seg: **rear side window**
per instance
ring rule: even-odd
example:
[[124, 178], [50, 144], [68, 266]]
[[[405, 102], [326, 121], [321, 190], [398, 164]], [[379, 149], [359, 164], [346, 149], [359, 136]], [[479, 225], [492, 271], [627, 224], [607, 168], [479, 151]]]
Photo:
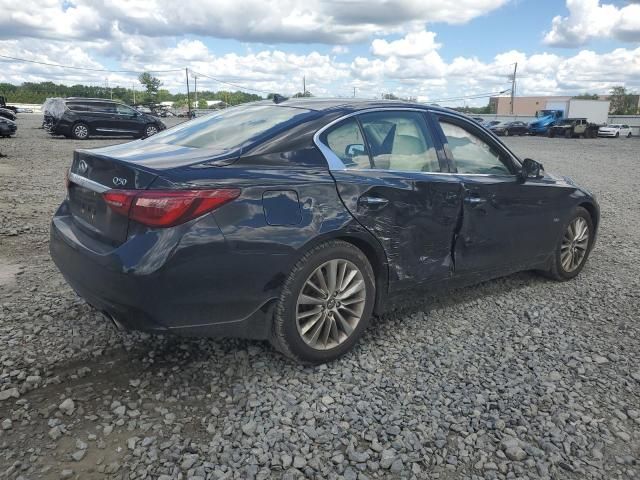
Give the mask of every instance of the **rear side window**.
[[307, 109], [269, 104], [250, 104], [231, 108], [187, 122], [155, 135], [146, 141], [167, 143], [194, 148], [208, 148], [224, 150], [236, 149], [242, 146], [254, 144], [301, 123], [317, 117], [317, 113]]
[[373, 168], [386, 170], [424, 172], [439, 172], [440, 168], [436, 151], [422, 114], [418, 112], [402, 111], [388, 111], [363, 114], [359, 116], [372, 160]]
[[335, 155], [339, 157], [340, 159], [347, 168], [361, 169], [372, 168], [369, 157], [365, 149], [364, 140], [357, 122], [353, 117], [331, 130], [325, 137], [325, 142]]
[[88, 111], [87, 105], [86, 104], [78, 103], [68, 103], [67, 106], [71, 111], [78, 112], [84, 112]]
[[454, 160], [458, 173], [467, 174], [480, 174], [511, 175], [511, 172], [505, 161], [502, 160], [500, 152], [471, 132], [461, 126], [450, 122], [440, 117], [440, 125], [447, 140], [449, 150]]

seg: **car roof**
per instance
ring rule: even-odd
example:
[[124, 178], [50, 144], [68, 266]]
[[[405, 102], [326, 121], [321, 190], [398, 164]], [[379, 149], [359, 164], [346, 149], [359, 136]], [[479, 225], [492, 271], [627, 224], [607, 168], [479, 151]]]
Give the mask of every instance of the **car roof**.
[[466, 115], [451, 109], [423, 103], [398, 100], [380, 100], [349, 98], [327, 98], [307, 97], [305, 98], [293, 98], [287, 99], [276, 104], [271, 100], [267, 100], [255, 102], [256, 105], [272, 105], [294, 107], [323, 112], [336, 111], [354, 111], [378, 108], [413, 108], [438, 111], [457, 114], [462, 116]]
[[114, 100], [108, 99], [97, 98], [79, 97], [67, 97], [63, 99], [66, 101], [80, 102], [78, 101], [87, 102], [102, 102], [118, 104], [122, 104], [122, 102]]

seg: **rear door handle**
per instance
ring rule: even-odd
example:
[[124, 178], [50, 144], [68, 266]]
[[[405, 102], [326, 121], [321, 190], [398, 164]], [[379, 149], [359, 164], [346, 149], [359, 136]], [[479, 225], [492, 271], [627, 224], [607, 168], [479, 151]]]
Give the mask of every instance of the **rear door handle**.
[[487, 201], [487, 199], [480, 197], [474, 196], [466, 197], [464, 201], [469, 204], [473, 206], [479, 206], [485, 204]]
[[358, 204], [364, 206], [371, 208], [381, 208], [385, 206], [389, 203], [388, 199], [380, 197], [363, 196], [358, 199]]

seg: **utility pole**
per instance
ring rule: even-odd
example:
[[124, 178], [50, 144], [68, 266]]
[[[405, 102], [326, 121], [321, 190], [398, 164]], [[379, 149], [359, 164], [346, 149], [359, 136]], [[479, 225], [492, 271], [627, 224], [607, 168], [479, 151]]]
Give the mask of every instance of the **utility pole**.
[[133, 103], [135, 107], [136, 101], [136, 97], [135, 92], [136, 94], [135, 87], [135, 83], [132, 83], [133, 97]]
[[356, 87], [353, 87], [353, 96], [355, 99], [356, 95]]
[[188, 68], [185, 68], [186, 79], [187, 87], [187, 92], [188, 108], [188, 112], [189, 120], [191, 117], [191, 103], [190, 99], [189, 82]]
[[195, 107], [197, 110], [198, 106], [197, 87], [197, 75], [194, 75], [194, 84], [195, 102]]
[[514, 66], [514, 70], [512, 79], [511, 98], [511, 115], [515, 114], [514, 113], [514, 107], [515, 93], [516, 81], [517, 65], [518, 67], [517, 61]]
[[306, 78], [307, 77], [303, 76], [303, 97], [306, 96]]

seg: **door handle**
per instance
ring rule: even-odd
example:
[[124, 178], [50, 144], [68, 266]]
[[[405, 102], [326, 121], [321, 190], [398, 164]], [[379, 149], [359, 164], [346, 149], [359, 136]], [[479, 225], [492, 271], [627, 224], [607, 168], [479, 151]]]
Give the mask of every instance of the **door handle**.
[[385, 206], [389, 203], [389, 199], [379, 197], [363, 196], [358, 199], [358, 204], [364, 206], [371, 208], [381, 208]]
[[473, 206], [479, 206], [484, 204], [488, 201], [485, 198], [474, 196], [466, 197], [465, 197], [464, 201], [469, 204]]

